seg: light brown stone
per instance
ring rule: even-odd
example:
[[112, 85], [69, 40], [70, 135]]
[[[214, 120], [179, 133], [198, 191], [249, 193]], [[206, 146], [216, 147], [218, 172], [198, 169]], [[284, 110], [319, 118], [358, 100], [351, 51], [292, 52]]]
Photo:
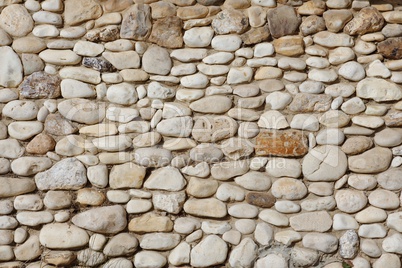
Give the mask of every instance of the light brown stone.
[[304, 53], [304, 45], [303, 38], [300, 36], [284, 36], [282, 37], [274, 40], [273, 43], [276, 53], [286, 56], [291, 56], [289, 57], [298, 56]]
[[26, 149], [27, 152], [33, 154], [45, 154], [49, 151], [51, 151], [55, 149], [56, 143], [54, 139], [49, 135], [45, 133], [41, 133], [36, 136], [27, 144]]
[[359, 34], [362, 35], [368, 33], [375, 32], [381, 30], [384, 24], [384, 19], [380, 12], [376, 8], [372, 7], [367, 7], [360, 10], [358, 14], [344, 27], [344, 32], [350, 35], [355, 35]]
[[180, 18], [173, 16], [157, 20], [154, 22], [149, 40], [150, 41], [159, 45], [160, 46], [168, 48], [181, 48], [183, 44], [183, 38], [181, 29], [182, 27], [182, 21]]

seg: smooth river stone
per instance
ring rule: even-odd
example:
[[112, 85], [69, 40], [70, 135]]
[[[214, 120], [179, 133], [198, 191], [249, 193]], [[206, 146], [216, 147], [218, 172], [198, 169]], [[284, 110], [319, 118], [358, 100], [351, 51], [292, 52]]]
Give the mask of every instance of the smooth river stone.
[[231, 99], [228, 98], [224, 96], [214, 95], [216, 96], [208, 96], [200, 99], [191, 103], [189, 107], [194, 111], [201, 113], [210, 113], [219, 114], [227, 112], [231, 107], [232, 103]]
[[222, 218], [226, 216], [227, 215], [227, 211], [225, 203], [222, 202], [217, 199], [213, 198], [208, 198], [204, 199], [190, 199], [186, 201], [183, 208], [186, 213], [196, 216], [203, 217], [218, 218]]
[[390, 149], [380, 147], [376, 147], [369, 150], [359, 155], [352, 156], [348, 158], [349, 169], [354, 172], [359, 173], [376, 173], [381, 172], [387, 170], [391, 162], [392, 158], [392, 153]]
[[[21, 63], [20, 59], [16, 53], [14, 52], [12, 48], [7, 46], [2, 46], [4, 47], [0, 47], [0, 54], [2, 59], [0, 65], [0, 85], [4, 87], [17, 87], [21, 82], [23, 78], [23, 67]], [[1, 14], [4, 14], [4, 9], [3, 11]]]
[[38, 108], [36, 104], [32, 101], [17, 100], [13, 100], [8, 103], [4, 106], [2, 111], [3, 115], [11, 118], [15, 120], [30, 120], [35, 119], [38, 113]]
[[356, 91], [356, 95], [361, 98], [368, 99], [372, 99], [378, 102], [398, 100], [402, 99], [402, 90], [397, 84], [385, 80], [380, 78], [367, 78], [362, 80], [357, 84]]
[[104, 119], [106, 112], [103, 103], [97, 103], [97, 102], [84, 99], [71, 99], [63, 101], [58, 104], [58, 109], [61, 114], [67, 119], [81, 123], [86, 124], [94, 124], [98, 123]]
[[94, 232], [108, 234], [114, 234], [119, 232], [123, 230], [127, 226], [126, 211], [122, 206], [118, 205], [109, 206], [94, 208], [80, 213], [76, 215], [72, 218], [72, 222], [76, 225], [80, 227]]
[[45, 225], [41, 230], [39, 237], [40, 243], [44, 246], [51, 249], [67, 249], [81, 247], [87, 245], [89, 241], [89, 237], [88, 233], [84, 230], [74, 225], [69, 224], [65, 223], [53, 223]]
[[33, 192], [36, 188], [34, 181], [32, 179], [24, 178], [18, 179], [20, 178], [0, 177], [0, 183], [2, 186], [0, 189], [0, 198], [2, 198], [16, 196], [31, 192]]

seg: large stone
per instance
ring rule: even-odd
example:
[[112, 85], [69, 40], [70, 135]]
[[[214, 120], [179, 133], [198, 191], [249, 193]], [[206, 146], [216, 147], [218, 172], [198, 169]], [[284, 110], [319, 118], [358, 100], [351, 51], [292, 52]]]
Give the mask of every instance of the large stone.
[[305, 155], [308, 151], [307, 137], [300, 131], [296, 130], [290, 130], [288, 131], [265, 131], [259, 133], [256, 139], [256, 144], [255, 149], [256, 155], [284, 156], [289, 157], [301, 156]]
[[292, 112], [308, 113], [309, 112], [323, 112], [327, 111], [330, 107], [332, 99], [330, 95], [325, 94], [315, 94], [303, 93], [299, 93], [294, 96], [294, 97], [292, 102], [290, 103], [289, 108]]
[[194, 139], [200, 142], [215, 142], [227, 138], [234, 136], [237, 131], [238, 126], [235, 120], [229, 117], [225, 116], [203, 116], [197, 117], [192, 130], [192, 135]]
[[139, 41], [147, 39], [151, 31], [152, 26], [151, 19], [151, 10], [149, 5], [145, 4], [134, 4], [129, 8], [124, 11], [123, 16], [120, 32], [120, 38], [139, 40]]
[[361, 173], [376, 173], [384, 171], [388, 168], [391, 162], [392, 158], [392, 153], [390, 149], [380, 147], [376, 147], [369, 150], [359, 155], [349, 157], [348, 161], [349, 165], [349, 169], [354, 172]]
[[70, 224], [64, 223], [51, 223], [43, 226], [40, 232], [39, 239], [40, 243], [44, 246], [51, 249], [67, 249], [81, 247], [87, 245], [89, 241], [89, 237], [86, 231], [80, 228]]
[[270, 9], [267, 13], [267, 19], [271, 35], [275, 38], [279, 38], [286, 35], [291, 35], [295, 33], [298, 29], [301, 22], [301, 17], [297, 15], [297, 14], [294, 8], [289, 6], [284, 5], [274, 9]]
[[283, 36], [273, 41], [273, 44], [275, 48], [276, 53], [286, 56], [293, 57], [302, 55], [304, 52], [304, 47], [303, 38], [300, 36]]
[[352, 190], [346, 189], [348, 190], [340, 190], [336, 192], [335, 197], [336, 202], [338, 209], [344, 212], [349, 213], [354, 213], [359, 211], [365, 207], [367, 203], [367, 198], [363, 192], [362, 191]]
[[11, 158], [13, 159], [22, 156], [24, 152], [25, 151], [23, 146], [21, 146], [19, 142], [15, 139], [3, 139], [5, 140], [0, 140], [0, 157]]
[[52, 166], [52, 162], [49, 158], [45, 157], [37, 157], [28, 156], [24, 157], [21, 157], [15, 160], [11, 163], [11, 168], [13, 172], [17, 175], [22, 176], [30, 176], [47, 169], [51, 167]]
[[357, 96], [363, 98], [368, 99], [372, 99], [378, 102], [386, 101], [399, 100], [402, 98], [402, 90], [397, 84], [385, 80], [380, 78], [366, 78], [361, 81], [357, 84], [356, 91]]
[[330, 253], [336, 251], [338, 247], [338, 239], [334, 236], [330, 234], [314, 233], [307, 233], [303, 238], [302, 243], [304, 247], [309, 248], [315, 249], [321, 251], [325, 253]]
[[[155, 43], [160, 46], [168, 48], [181, 48], [183, 44], [182, 25], [182, 20], [175, 16], [169, 16], [171, 17], [162, 18], [155, 21], [152, 27], [152, 31], [149, 37], [149, 41]], [[165, 3], [163, 2], [157, 2], [160, 3]]]
[[[0, 54], [2, 55], [2, 59], [0, 65], [0, 85], [4, 87], [17, 87], [21, 82], [23, 78], [23, 68], [20, 60], [17, 54], [13, 51], [12, 47], [4, 46], [0, 48]], [[1, 14], [4, 14], [4, 9], [3, 11]]]
[[217, 199], [213, 198], [208, 198], [204, 199], [190, 199], [184, 203], [184, 211], [189, 214], [196, 216], [203, 217], [218, 218], [222, 218], [226, 216], [227, 215], [227, 211], [225, 203], [222, 202]]
[[151, 174], [144, 184], [145, 188], [157, 190], [174, 191], [179, 191], [183, 189], [186, 183], [185, 179], [177, 168], [173, 167], [163, 167], [152, 172]]
[[333, 181], [337, 180], [342, 177], [345, 173], [348, 167], [347, 158], [345, 154], [339, 147], [330, 145], [325, 145], [323, 146], [316, 147], [309, 152], [303, 160], [302, 167], [303, 174], [308, 180], [313, 181]]
[[328, 212], [324, 211], [320, 211], [316, 212], [309, 212], [290, 217], [290, 225], [295, 231], [320, 232], [326, 232], [331, 228], [332, 224], [332, 219]]
[[99, 103], [92, 101], [84, 99], [74, 98], [76, 99], [71, 99], [63, 101], [58, 104], [58, 109], [61, 114], [67, 119], [81, 123], [88, 124], [93, 124], [98, 123], [104, 119], [106, 111], [102, 103]]
[[341, 33], [338, 34], [326, 31], [322, 31], [314, 35], [313, 42], [319, 45], [320, 45], [331, 48], [342, 47], [352, 47], [354, 44], [353, 38], [347, 34]]
[[210, 45], [214, 32], [210, 27], [195, 27], [186, 31], [183, 37], [184, 43], [189, 47], [206, 47]]
[[170, 73], [170, 70], [172, 66], [172, 62], [170, 58], [169, 53], [166, 49], [156, 46], [150, 46], [143, 55], [142, 60], [142, 66], [144, 70], [148, 73], [162, 75], [166, 75]]
[[114, 189], [127, 188], [140, 188], [142, 185], [146, 170], [144, 167], [139, 166], [132, 163], [127, 163], [120, 165], [114, 165], [110, 172], [110, 177], [109, 181], [110, 187]]
[[190, 104], [190, 108], [194, 111], [202, 113], [210, 113], [219, 114], [227, 112], [231, 107], [232, 105], [232, 100], [224, 96], [214, 95], [216, 96], [209, 96], [205, 97], [193, 102]]
[[397, 60], [402, 58], [402, 37], [397, 37], [393, 38], [388, 38], [384, 41], [378, 43], [377, 48], [378, 52], [383, 56], [386, 58], [391, 59]]
[[9, 102], [4, 106], [2, 111], [3, 115], [11, 118], [15, 120], [30, 120], [35, 119], [38, 113], [38, 108], [36, 104], [32, 101], [18, 100], [14, 100]]
[[33, 192], [36, 188], [35, 184], [32, 179], [24, 178], [20, 178], [0, 177], [0, 182], [2, 186], [0, 189], [0, 196], [1, 198], [10, 197], [21, 195], [26, 193]]
[[191, 250], [191, 265], [194, 267], [207, 267], [217, 265], [224, 263], [227, 257], [228, 249], [227, 245], [219, 236], [215, 235], [208, 235], [199, 243]]
[[217, 14], [213, 20], [211, 25], [216, 34], [224, 35], [223, 34], [235, 33], [239, 34], [245, 31], [248, 26], [248, 18], [240, 11], [233, 9], [225, 9]]
[[127, 225], [126, 211], [121, 205], [110, 206], [100, 207], [88, 210], [80, 213], [76, 215], [72, 218], [72, 222], [79, 227], [95, 232], [107, 234], [114, 234], [119, 232], [125, 229]]
[[66, 158], [56, 163], [53, 167], [46, 171], [36, 174], [35, 178], [35, 182], [39, 190], [44, 190], [62, 189], [71, 190], [76, 190], [84, 187], [87, 182], [86, 172], [86, 168], [80, 161], [75, 158]]
[[359, 34], [362, 35], [367, 33], [379, 31], [383, 27], [384, 23], [384, 19], [380, 12], [374, 7], [367, 7], [360, 10], [358, 14], [344, 27], [344, 32], [350, 35], [355, 35]]
[[31, 32], [34, 26], [34, 22], [31, 16], [23, 5], [13, 4], [8, 6], [3, 9], [0, 15], [0, 24], [1, 28], [5, 30], [9, 34], [13, 36], [19, 36], [17, 37], [26, 36], [30, 32]]
[[34, 99], [41, 98], [56, 98], [60, 96], [61, 91], [60, 87], [61, 79], [56, 75], [52, 75], [45, 72], [36, 72], [25, 78], [24, 82], [21, 84], [20, 91], [20, 95], [26, 98], [30, 98]]
[[102, 14], [102, 9], [100, 5], [94, 0], [66, 0], [64, 4], [65, 5], [64, 14], [64, 20], [66, 24], [71, 25], [75, 25], [88, 20], [95, 19], [99, 18]]
[[173, 223], [171, 219], [169, 217], [165, 216], [161, 216], [150, 213], [142, 215], [143, 216], [133, 218], [130, 222], [128, 227], [129, 231], [137, 233], [142, 233], [163, 232], [169, 232], [173, 230]]

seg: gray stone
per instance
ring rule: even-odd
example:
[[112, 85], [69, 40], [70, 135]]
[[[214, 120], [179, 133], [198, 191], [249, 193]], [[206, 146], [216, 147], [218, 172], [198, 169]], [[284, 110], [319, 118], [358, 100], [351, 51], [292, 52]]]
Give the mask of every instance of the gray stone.
[[357, 234], [354, 230], [348, 230], [340, 237], [339, 242], [339, 253], [341, 257], [346, 259], [350, 259], [354, 258], [357, 253], [359, 245], [359, 238]]
[[169, 74], [172, 66], [172, 62], [169, 55], [168, 51], [164, 48], [162, 48], [158, 46], [150, 46], [143, 55], [142, 60], [142, 66], [144, 70], [148, 73], [154, 74], [165, 75]]
[[85, 166], [79, 161], [75, 158], [66, 158], [56, 163], [53, 167], [46, 171], [39, 173], [35, 175], [35, 182], [37, 186], [40, 190], [50, 190], [57, 189], [76, 190], [84, 187], [87, 182], [86, 171]]

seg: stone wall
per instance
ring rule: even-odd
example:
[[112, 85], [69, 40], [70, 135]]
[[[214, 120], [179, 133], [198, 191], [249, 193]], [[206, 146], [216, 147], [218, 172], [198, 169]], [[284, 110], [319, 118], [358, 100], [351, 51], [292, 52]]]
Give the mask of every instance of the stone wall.
[[400, 209], [402, 182], [402, 52], [402, 9], [396, 1], [370, 3], [363, 0], [179, 0], [65, 0], [0, 0], [0, 267], [209, 267], [267, 267], [386, 268], [401, 267], [402, 241], [402, 213]]

